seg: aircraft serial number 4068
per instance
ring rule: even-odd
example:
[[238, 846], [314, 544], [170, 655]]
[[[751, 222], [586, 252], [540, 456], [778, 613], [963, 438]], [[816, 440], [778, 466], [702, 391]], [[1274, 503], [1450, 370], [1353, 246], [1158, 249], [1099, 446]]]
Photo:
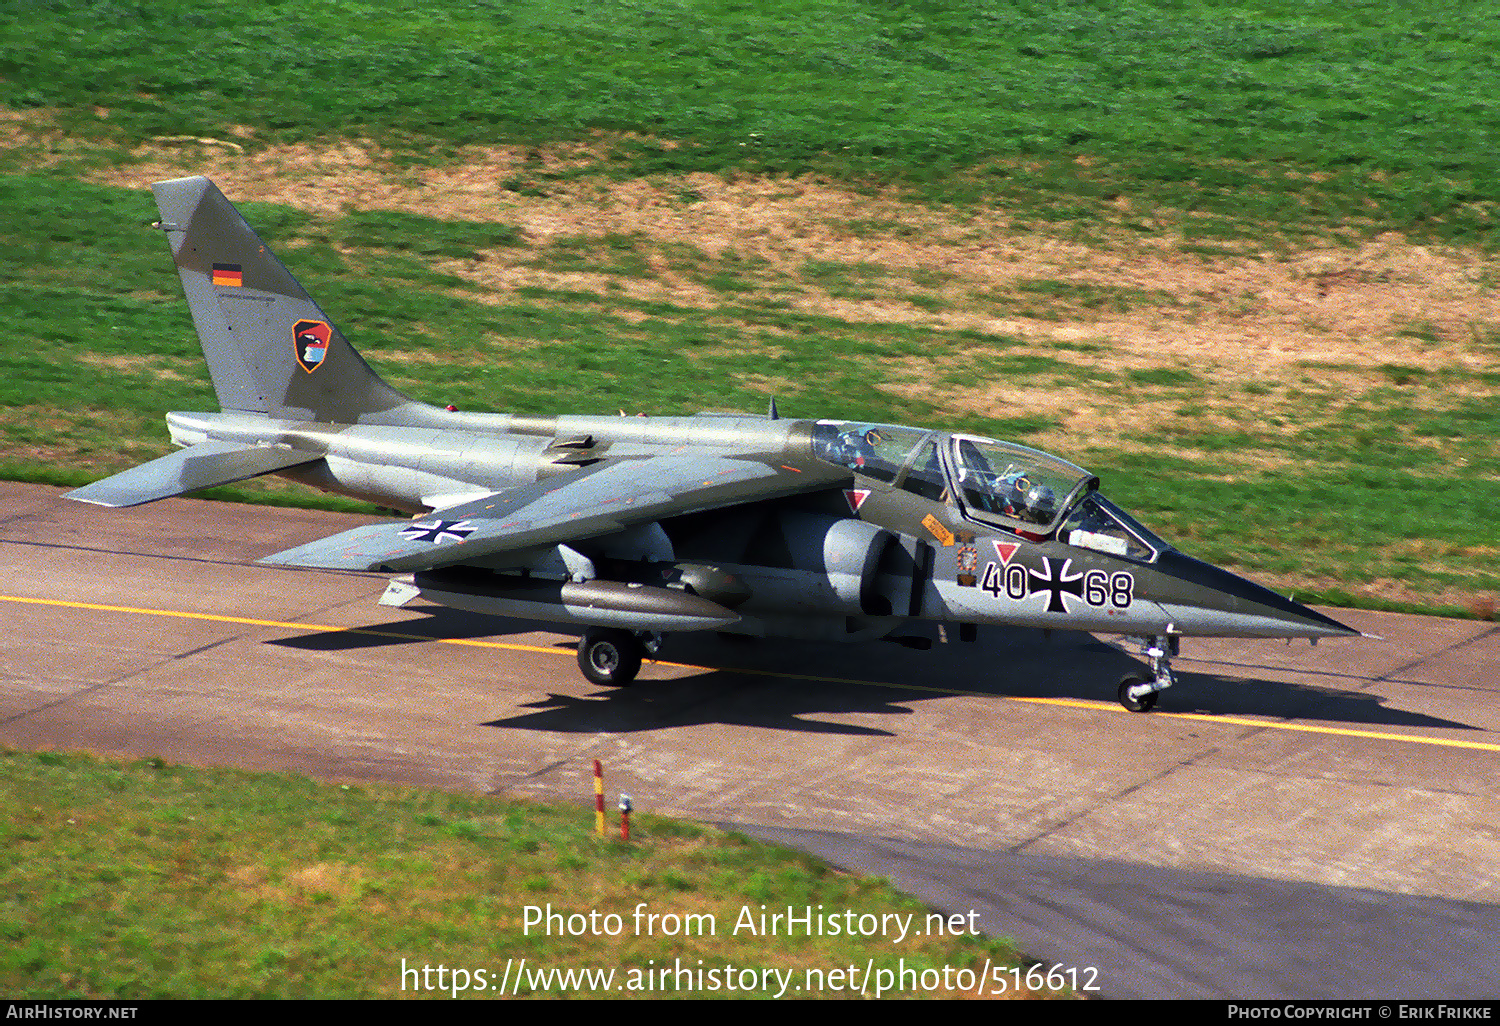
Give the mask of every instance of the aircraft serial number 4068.
[[1152, 671], [1120, 682], [1117, 697], [1128, 710], [1148, 711], [1173, 680], [1169, 661], [1181, 636], [1324, 637], [1359, 633], [1320, 613], [1174, 549], [1100, 494], [1098, 477], [1054, 455], [987, 438], [883, 424], [780, 419], [773, 407], [766, 417], [707, 415], [684, 417], [534, 416], [459, 412], [413, 401], [382, 382], [209, 179], [194, 176], [152, 187], [222, 411], [168, 413], [170, 434], [180, 451], [69, 493], [70, 498], [107, 506], [133, 505], [269, 473], [418, 515], [416, 519], [364, 526], [267, 557], [264, 563], [396, 574], [381, 602], [397, 606], [417, 597], [477, 612], [580, 625], [579, 667], [595, 684], [627, 685], [666, 632], [702, 630], [845, 642], [889, 637], [913, 620], [950, 622], [967, 642], [981, 623], [1071, 629], [1140, 637]]

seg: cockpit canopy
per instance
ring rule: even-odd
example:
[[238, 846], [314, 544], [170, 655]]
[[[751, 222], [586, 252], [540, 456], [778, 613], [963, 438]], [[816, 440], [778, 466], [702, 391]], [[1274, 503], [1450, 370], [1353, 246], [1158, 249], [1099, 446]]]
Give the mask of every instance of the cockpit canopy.
[[1083, 495], [1098, 487], [1098, 479], [1083, 469], [1045, 453], [1017, 445], [968, 436], [951, 436], [951, 455], [958, 499], [968, 511], [982, 519], [995, 518], [1002, 522], [1016, 521], [1039, 533], [1049, 532]]
[[826, 421], [814, 425], [813, 450], [818, 457], [931, 500], [955, 503], [968, 518], [1032, 537], [1050, 536], [1061, 529], [1060, 538], [1067, 543], [1148, 561], [1168, 546], [1097, 493], [1100, 479], [1084, 469], [1037, 449], [975, 436], [941, 433], [894, 425]]

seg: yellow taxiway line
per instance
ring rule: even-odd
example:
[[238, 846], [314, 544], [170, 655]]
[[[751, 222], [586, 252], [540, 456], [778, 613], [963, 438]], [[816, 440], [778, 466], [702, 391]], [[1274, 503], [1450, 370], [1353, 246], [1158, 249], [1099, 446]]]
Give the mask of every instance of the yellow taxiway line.
[[[0, 595], [0, 601], [146, 616], [167, 617], [285, 629], [336, 632], [455, 645], [570, 656], [572, 650], [516, 643], [430, 637], [421, 635], [302, 622], [288, 622], [194, 612]], [[744, 674], [781, 679], [877, 687], [1034, 704], [1124, 713], [1116, 704], [1073, 699], [1009, 696], [957, 689], [732, 667], [714, 667], [655, 660], [656, 665], [681, 669]], [[1229, 716], [1154, 711], [1149, 715], [1154, 719], [1166, 718], [1326, 735], [1352, 737], [1495, 752], [1500, 752], [1500, 744], [1321, 726]]]

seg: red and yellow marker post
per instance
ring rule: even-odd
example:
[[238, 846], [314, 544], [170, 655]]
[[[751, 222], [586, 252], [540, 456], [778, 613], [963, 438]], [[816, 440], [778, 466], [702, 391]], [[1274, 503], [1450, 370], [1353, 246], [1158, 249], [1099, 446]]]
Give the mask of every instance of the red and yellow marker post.
[[600, 761], [596, 759], [593, 763], [596, 800], [596, 832], [599, 837], [604, 837], [605, 829], [604, 794], [602, 770]]

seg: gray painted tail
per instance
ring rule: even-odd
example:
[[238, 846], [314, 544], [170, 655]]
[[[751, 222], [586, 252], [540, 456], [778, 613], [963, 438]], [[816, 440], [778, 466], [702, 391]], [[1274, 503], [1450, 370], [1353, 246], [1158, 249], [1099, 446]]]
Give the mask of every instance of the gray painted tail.
[[409, 424], [430, 419], [433, 409], [411, 400], [382, 381], [210, 180], [195, 176], [156, 183], [152, 189], [222, 409], [264, 414], [279, 419], [351, 423]]

